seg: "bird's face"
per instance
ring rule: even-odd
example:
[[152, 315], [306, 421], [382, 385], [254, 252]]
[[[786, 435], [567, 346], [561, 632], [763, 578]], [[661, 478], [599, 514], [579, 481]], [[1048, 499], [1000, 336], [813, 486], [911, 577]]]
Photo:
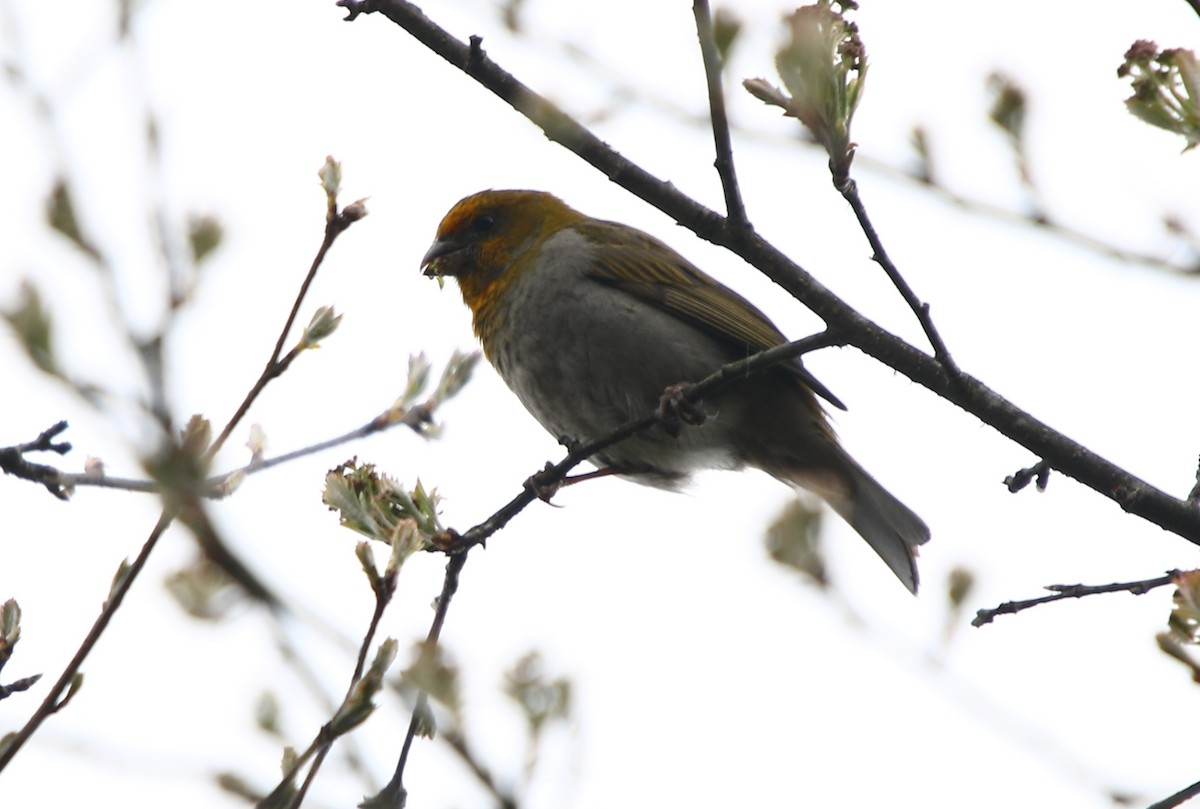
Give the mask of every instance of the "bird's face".
[[489, 284], [510, 268], [522, 268], [522, 262], [532, 257], [547, 237], [582, 217], [552, 195], [543, 192], [516, 190], [489, 190], [472, 195], [458, 202], [445, 216], [438, 227], [436, 239], [423, 258], [421, 264], [424, 274], [431, 277], [452, 276], [469, 285]]
[[457, 279], [464, 301], [472, 312], [475, 331], [488, 351], [492, 336], [504, 318], [505, 298], [516, 279], [534, 267], [540, 247], [555, 233], [587, 218], [546, 192], [518, 190], [487, 190], [459, 201], [444, 217], [438, 228], [436, 239], [421, 261], [423, 274], [432, 277], [452, 276]]

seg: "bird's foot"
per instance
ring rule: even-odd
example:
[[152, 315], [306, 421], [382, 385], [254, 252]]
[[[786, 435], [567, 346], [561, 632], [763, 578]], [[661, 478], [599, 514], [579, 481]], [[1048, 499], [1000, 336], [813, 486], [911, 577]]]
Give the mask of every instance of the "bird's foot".
[[589, 480], [623, 473], [624, 470], [613, 467], [604, 467], [593, 471], [570, 476], [557, 480], [546, 481], [548, 474], [553, 471], [553, 465], [548, 462], [544, 468], [530, 477], [525, 481], [524, 486], [543, 502], [549, 503], [555, 494], [562, 488]]
[[707, 419], [707, 415], [699, 405], [687, 399], [685, 394], [690, 386], [687, 382], [666, 387], [660, 398], [657, 415], [660, 422], [668, 433], [673, 437], [677, 437], [680, 433], [684, 424], [694, 426], [703, 425]]

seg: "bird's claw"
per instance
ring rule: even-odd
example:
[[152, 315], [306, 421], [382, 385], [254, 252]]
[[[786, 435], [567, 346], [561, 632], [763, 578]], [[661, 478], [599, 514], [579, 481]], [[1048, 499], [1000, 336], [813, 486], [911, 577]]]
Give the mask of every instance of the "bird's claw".
[[685, 396], [690, 385], [685, 382], [667, 387], [660, 398], [657, 414], [659, 421], [672, 437], [677, 437], [681, 431], [683, 424], [698, 426], [704, 424], [707, 419], [707, 415], [699, 405], [691, 401]]

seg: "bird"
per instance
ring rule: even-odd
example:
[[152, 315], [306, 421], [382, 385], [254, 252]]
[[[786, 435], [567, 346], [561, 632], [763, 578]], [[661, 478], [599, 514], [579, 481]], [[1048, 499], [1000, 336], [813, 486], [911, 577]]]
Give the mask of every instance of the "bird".
[[[711, 277], [658, 238], [630, 226], [586, 216], [550, 193], [532, 190], [484, 190], [461, 199], [444, 216], [420, 265], [425, 276], [455, 278], [486, 357], [522, 404], [551, 435], [565, 444], [598, 439], [625, 423], [663, 407], [671, 391], [709, 375], [723, 365], [787, 342], [782, 332], [752, 303]], [[842, 410], [844, 405], [796, 359], [747, 375], [696, 403], [687, 421], [703, 422], [701, 426], [657, 425], [599, 451], [590, 460], [601, 474], [615, 474], [643, 484], [679, 490], [698, 470], [756, 468], [785, 483], [815, 493], [858, 532], [913, 594], [918, 591], [917, 548], [931, 537], [926, 524], [879, 483], [840, 445], [818, 396]]]

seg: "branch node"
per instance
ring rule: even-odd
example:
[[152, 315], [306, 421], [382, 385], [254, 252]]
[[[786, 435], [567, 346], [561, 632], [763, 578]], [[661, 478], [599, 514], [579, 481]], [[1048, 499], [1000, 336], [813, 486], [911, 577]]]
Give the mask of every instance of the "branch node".
[[548, 504], [558, 506], [550, 501], [564, 484], [561, 475], [556, 474], [557, 470], [552, 463], [547, 462], [543, 468], [526, 479], [523, 484], [524, 489], [531, 493], [540, 500]]
[[656, 414], [659, 421], [670, 436], [677, 437], [681, 433], [683, 425], [702, 426], [707, 420], [707, 413], [691, 398], [692, 386], [688, 383], [680, 383], [666, 388], [660, 398]]
[[1013, 614], [1043, 604], [1070, 598], [1077, 599], [1091, 595], [1116, 592], [1127, 592], [1133, 595], [1142, 595], [1153, 589], [1174, 583], [1179, 570], [1170, 570], [1163, 576], [1150, 579], [1127, 582], [1120, 582], [1103, 585], [1086, 585], [1082, 584], [1062, 585], [1048, 585], [1044, 588], [1053, 594], [1021, 601], [1010, 601], [1002, 603], [991, 609], [980, 609], [971, 623], [976, 628], [992, 622], [998, 615]]
[[1043, 459], [1031, 467], [1024, 468], [1004, 479], [1004, 484], [1011, 493], [1016, 493], [1023, 489], [1031, 482], [1036, 480], [1036, 487], [1039, 492], [1044, 492], [1048, 485], [1048, 481], [1051, 470], [1049, 463]]
[[342, 19], [348, 22], [352, 22], [361, 14], [365, 14], [373, 13], [378, 10], [376, 0], [337, 0], [336, 5], [345, 8], [348, 14]]
[[467, 66], [468, 72], [474, 71], [481, 66], [486, 55], [482, 47], [482, 37], [478, 35], [471, 35], [469, 38], [469, 53]]

